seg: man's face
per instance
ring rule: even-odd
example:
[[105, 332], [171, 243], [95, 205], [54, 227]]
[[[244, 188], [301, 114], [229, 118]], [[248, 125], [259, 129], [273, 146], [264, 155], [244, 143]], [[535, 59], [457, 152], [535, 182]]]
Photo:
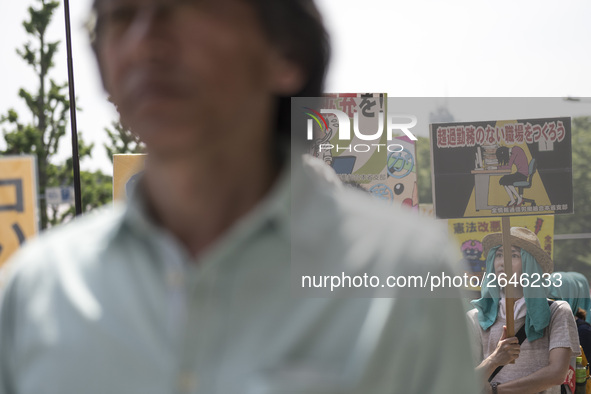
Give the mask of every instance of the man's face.
[[98, 5], [97, 54], [105, 87], [117, 106], [123, 122], [146, 143], [149, 151], [174, 152], [231, 141], [235, 144], [243, 142], [258, 143], [269, 139], [275, 95], [289, 93], [295, 89], [294, 68], [283, 59], [265, 37], [254, 9], [242, 0], [101, 0]]

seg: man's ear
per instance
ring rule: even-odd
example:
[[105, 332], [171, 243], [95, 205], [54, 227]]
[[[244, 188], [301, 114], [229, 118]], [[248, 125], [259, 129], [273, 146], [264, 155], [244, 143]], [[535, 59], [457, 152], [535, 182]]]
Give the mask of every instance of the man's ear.
[[295, 94], [301, 90], [304, 86], [305, 80], [305, 76], [301, 66], [290, 60], [278, 51], [272, 51], [270, 62], [270, 69], [269, 82], [271, 85], [274, 92], [280, 96], [290, 96]]

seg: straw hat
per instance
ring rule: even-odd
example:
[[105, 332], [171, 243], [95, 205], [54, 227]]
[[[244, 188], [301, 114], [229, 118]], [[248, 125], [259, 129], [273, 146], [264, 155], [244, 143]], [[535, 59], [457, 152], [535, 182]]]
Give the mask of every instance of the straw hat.
[[[549, 273], [553, 272], [553, 262], [548, 253], [541, 248], [541, 244], [536, 234], [526, 228], [520, 227], [511, 227], [510, 232], [510, 241], [512, 246], [516, 246], [524, 249], [534, 257], [545, 273]], [[490, 249], [498, 245], [502, 245], [502, 233], [493, 233], [484, 237], [483, 242], [484, 256], [487, 256]]]

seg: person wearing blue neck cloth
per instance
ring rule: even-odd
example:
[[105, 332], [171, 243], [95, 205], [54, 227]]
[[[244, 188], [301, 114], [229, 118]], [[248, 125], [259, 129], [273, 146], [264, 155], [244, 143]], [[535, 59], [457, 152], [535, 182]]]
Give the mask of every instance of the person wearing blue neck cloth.
[[[502, 233], [489, 234], [483, 240], [484, 255], [487, 256], [485, 277], [481, 290], [481, 298], [472, 302], [474, 308], [467, 313], [478, 344], [475, 348], [476, 368], [483, 380], [485, 393], [561, 393], [561, 386], [574, 366], [575, 356], [580, 354], [576, 325], [568, 303], [561, 301], [548, 302], [547, 295], [553, 279], [553, 261], [541, 247], [538, 237], [530, 230], [520, 227], [512, 227], [510, 231], [512, 266], [515, 276], [511, 282], [515, 299], [514, 314], [515, 333], [524, 325], [525, 338], [521, 345], [516, 337], [507, 337], [505, 295], [504, 282], [497, 279], [505, 274], [502, 241]], [[500, 367], [500, 371], [488, 383], [490, 376]]]
[[579, 336], [579, 341], [585, 355], [591, 356], [591, 327], [590, 323], [591, 313], [589, 313], [591, 306], [591, 300], [589, 292], [589, 285], [585, 276], [578, 272], [559, 272], [560, 277], [555, 280], [555, 285], [550, 288], [549, 298], [556, 300], [560, 300], [568, 302], [575, 318]]

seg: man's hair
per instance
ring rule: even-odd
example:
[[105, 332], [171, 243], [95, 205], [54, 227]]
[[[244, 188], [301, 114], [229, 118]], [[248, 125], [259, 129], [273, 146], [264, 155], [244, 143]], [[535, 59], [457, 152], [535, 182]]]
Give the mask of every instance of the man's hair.
[[[320, 15], [313, 0], [247, 0], [257, 11], [263, 27], [268, 37], [275, 46], [283, 51], [283, 55], [296, 64], [300, 66], [306, 79], [302, 89], [293, 96], [298, 97], [318, 97], [322, 95], [325, 76], [330, 56], [330, 43]], [[282, 139], [289, 141], [291, 124], [291, 97], [279, 97], [279, 103], [276, 129]]]
[[[323, 91], [324, 80], [330, 56], [330, 45], [328, 35], [324, 27], [322, 18], [313, 0], [242, 0], [252, 5], [258, 16], [262, 27], [270, 42], [278, 48], [286, 58], [300, 67], [305, 79], [302, 89], [293, 96], [297, 97], [320, 97]], [[289, 145], [291, 124], [291, 97], [278, 97], [275, 125], [278, 147]], [[97, 5], [100, 0], [94, 0], [92, 8], [94, 17], [94, 22], [89, 23], [92, 46], [96, 55], [97, 51], [97, 38], [96, 15]], [[276, 152], [282, 156], [282, 152]]]

